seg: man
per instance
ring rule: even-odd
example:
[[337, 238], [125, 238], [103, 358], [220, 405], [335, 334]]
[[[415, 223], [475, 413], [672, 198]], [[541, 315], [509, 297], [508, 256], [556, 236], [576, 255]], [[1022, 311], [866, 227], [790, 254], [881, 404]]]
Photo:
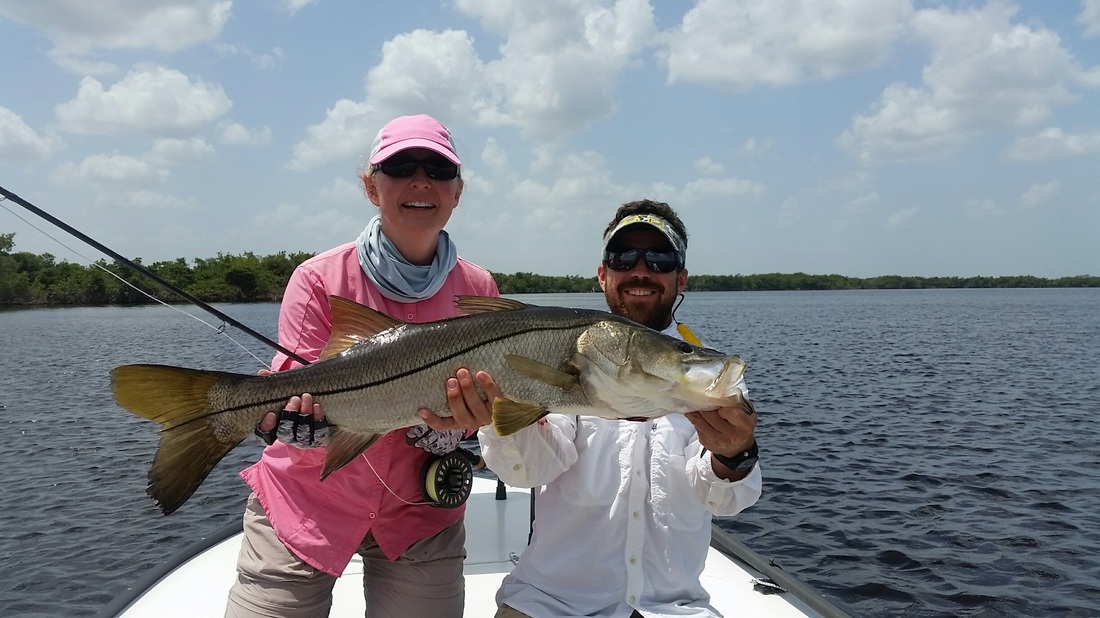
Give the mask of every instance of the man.
[[[591, 417], [554, 414], [510, 437], [499, 437], [488, 422], [490, 405], [482, 402], [477, 386], [491, 399], [500, 394], [489, 375], [479, 371], [475, 381], [465, 369], [446, 385], [454, 419], [424, 419], [435, 429], [447, 429], [453, 423], [480, 428], [478, 435], [486, 465], [509, 485], [535, 488], [535, 514], [531, 541], [513, 572], [506, 576], [497, 595], [499, 618], [670, 616], [717, 616], [699, 580], [709, 545], [711, 515], [732, 516], [755, 503], [762, 489], [753, 433], [757, 419], [751, 404], [704, 412], [670, 415], [646, 422], [614, 421]], [[603, 259], [596, 272], [611, 311], [671, 335], [695, 342], [691, 332], [673, 320], [674, 303], [685, 287], [687, 234], [681, 221], [669, 205], [644, 199], [622, 205], [605, 231]]]

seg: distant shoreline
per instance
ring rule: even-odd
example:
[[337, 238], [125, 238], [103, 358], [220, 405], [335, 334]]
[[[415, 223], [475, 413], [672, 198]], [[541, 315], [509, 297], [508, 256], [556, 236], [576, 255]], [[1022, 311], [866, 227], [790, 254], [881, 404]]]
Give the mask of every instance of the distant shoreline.
[[[685, 293], [713, 292], [826, 291], [983, 289], [1055, 289], [1100, 288], [1100, 277], [1087, 276], [1055, 279], [1041, 279], [1033, 277], [986, 277], [964, 278], [883, 277], [860, 279], [830, 275], [778, 274], [766, 275], [691, 275]], [[508, 275], [492, 273], [503, 295], [533, 294], [573, 294], [602, 293], [595, 277], [585, 278], [576, 276], [556, 277], [519, 273]], [[47, 290], [44, 298], [16, 303], [0, 297], [0, 312], [10, 309], [115, 306], [140, 306], [164, 303], [183, 306], [191, 303], [154, 283], [138, 286], [146, 289], [156, 300], [133, 292], [126, 301], [84, 302], [71, 298], [61, 302], [50, 301], [51, 293]], [[225, 291], [216, 298], [206, 298], [188, 291], [204, 302], [245, 304], [281, 302], [281, 294], [259, 297], [249, 297], [239, 290]], [[0, 284], [0, 295], [5, 289]]]
[[[146, 295], [172, 302], [183, 297], [123, 263], [103, 260], [87, 265], [56, 261], [54, 255], [14, 252], [14, 234], [0, 234], [0, 307], [137, 305], [159, 303]], [[791, 291], [913, 289], [1032, 288], [1100, 288], [1100, 276], [1082, 275], [1050, 279], [1026, 275], [991, 277], [927, 277], [888, 275], [865, 278], [849, 277], [836, 274], [815, 275], [798, 272], [724, 275], [691, 274], [685, 291]], [[183, 258], [141, 266], [171, 286], [207, 303], [243, 303], [278, 302], [295, 267], [314, 254], [282, 252], [268, 256], [220, 254], [213, 258], [188, 261]], [[601, 293], [596, 277], [540, 275], [528, 272], [506, 274], [493, 272], [501, 294]]]

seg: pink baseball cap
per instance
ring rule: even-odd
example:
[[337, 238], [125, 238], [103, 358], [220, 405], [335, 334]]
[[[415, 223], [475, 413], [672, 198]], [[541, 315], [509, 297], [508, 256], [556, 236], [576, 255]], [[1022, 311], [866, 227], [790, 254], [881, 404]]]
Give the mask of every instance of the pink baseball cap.
[[412, 148], [424, 148], [439, 154], [457, 165], [462, 165], [457, 155], [448, 130], [440, 122], [428, 115], [413, 115], [395, 118], [385, 125], [378, 133], [373, 143], [369, 160], [370, 165], [378, 164], [398, 152]]

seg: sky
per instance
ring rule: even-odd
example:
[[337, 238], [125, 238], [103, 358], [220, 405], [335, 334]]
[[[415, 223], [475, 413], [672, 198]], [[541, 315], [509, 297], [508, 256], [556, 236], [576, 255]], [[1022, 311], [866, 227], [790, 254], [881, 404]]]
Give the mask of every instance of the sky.
[[[619, 204], [644, 197], [670, 203], [689, 227], [688, 271], [697, 274], [787, 273], [927, 276], [1100, 275], [1100, 0], [956, 1], [896, 0], [541, 0], [537, 3], [482, 0], [367, 2], [344, 0], [0, 0], [0, 185], [121, 254], [152, 262], [245, 253], [318, 252], [355, 239], [376, 210], [363, 194], [356, 174], [379, 128], [395, 116], [428, 112], [450, 127], [463, 162], [464, 194], [447, 227], [460, 255], [494, 272], [594, 276], [602, 232]], [[15, 233], [15, 248], [81, 264], [104, 256], [9, 201], [0, 203], [0, 234]]]

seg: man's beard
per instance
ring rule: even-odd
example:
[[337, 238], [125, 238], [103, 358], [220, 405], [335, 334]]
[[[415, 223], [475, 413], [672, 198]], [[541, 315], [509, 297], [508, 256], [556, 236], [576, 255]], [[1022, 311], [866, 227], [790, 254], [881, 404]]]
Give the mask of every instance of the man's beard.
[[605, 299], [612, 313], [632, 320], [658, 331], [664, 330], [670, 323], [672, 310], [676, 297], [672, 296], [666, 297], [663, 290], [648, 288], [655, 292], [656, 301], [650, 302], [648, 297], [645, 304], [640, 303], [628, 304], [623, 299], [627, 295], [616, 289], [605, 289]]

